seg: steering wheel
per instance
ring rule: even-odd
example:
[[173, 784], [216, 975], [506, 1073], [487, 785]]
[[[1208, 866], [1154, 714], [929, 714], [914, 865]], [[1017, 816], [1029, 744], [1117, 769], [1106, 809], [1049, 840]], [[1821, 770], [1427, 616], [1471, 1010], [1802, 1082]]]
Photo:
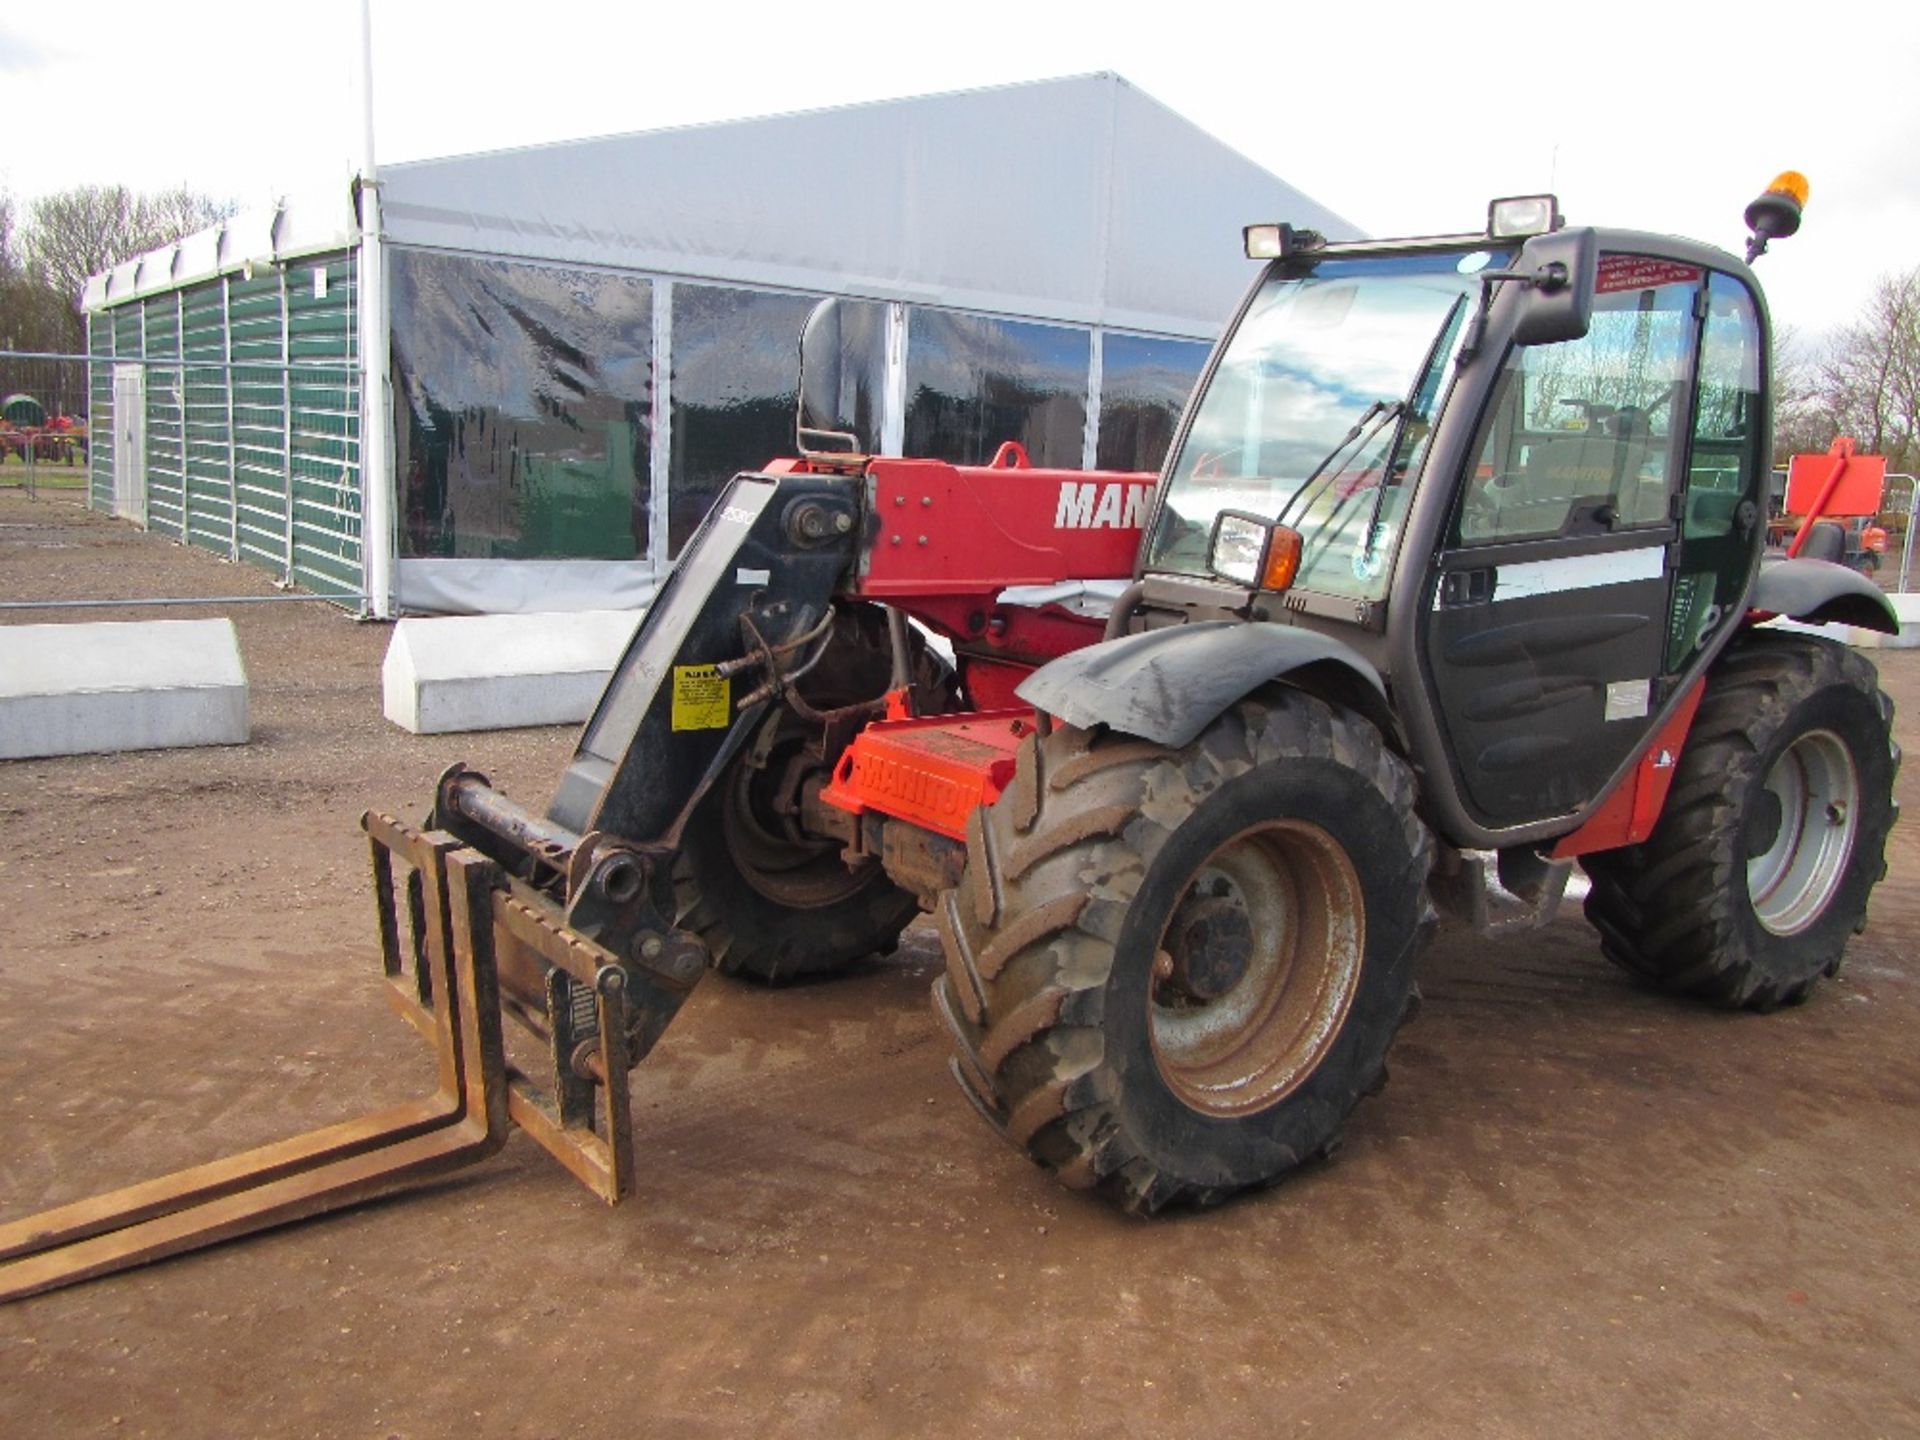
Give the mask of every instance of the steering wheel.
[[1664, 392], [1644, 406], [1626, 405], [1620, 407], [1616, 415], [1614, 433], [1624, 435], [1637, 428], [1643, 427], [1654, 415], [1671, 404], [1680, 388], [1680, 382], [1674, 382], [1666, 386]]

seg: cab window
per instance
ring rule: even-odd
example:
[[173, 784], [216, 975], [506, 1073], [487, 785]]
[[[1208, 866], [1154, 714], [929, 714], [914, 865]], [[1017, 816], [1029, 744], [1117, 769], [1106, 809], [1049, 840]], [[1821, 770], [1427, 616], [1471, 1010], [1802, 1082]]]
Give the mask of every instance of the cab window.
[[1666, 525], [1670, 519], [1669, 496], [1685, 453], [1685, 436], [1675, 432], [1675, 413], [1684, 411], [1696, 330], [1695, 305], [1704, 275], [1699, 269], [1651, 257], [1613, 254], [1601, 256], [1591, 329], [1581, 340], [1511, 350], [1480, 433], [1456, 525], [1456, 543], [1478, 544], [1602, 534]]
[[1760, 523], [1763, 469], [1760, 442], [1764, 358], [1756, 303], [1743, 282], [1717, 271], [1709, 277], [1692, 445], [1681, 514], [1681, 544], [1667, 654], [1667, 670], [1677, 673], [1737, 610], [1750, 566], [1755, 526]]

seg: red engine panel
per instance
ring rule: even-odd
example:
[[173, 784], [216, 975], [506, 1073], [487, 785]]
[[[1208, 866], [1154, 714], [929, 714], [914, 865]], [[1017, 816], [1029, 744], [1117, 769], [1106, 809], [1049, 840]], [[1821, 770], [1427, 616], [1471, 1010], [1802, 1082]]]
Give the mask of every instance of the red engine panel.
[[829, 785], [821, 793], [821, 800], [856, 816], [874, 811], [961, 841], [965, 839], [967, 818], [975, 808], [993, 803], [1011, 780], [1019, 743], [1034, 730], [1033, 711], [1023, 709], [873, 722], [860, 732], [842, 755]]

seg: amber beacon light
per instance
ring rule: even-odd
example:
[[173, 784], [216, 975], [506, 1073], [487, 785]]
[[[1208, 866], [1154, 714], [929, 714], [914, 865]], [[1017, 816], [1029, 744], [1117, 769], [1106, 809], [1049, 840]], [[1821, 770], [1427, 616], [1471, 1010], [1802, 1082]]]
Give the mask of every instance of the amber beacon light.
[[1796, 171], [1787, 171], [1777, 175], [1764, 192], [1747, 207], [1744, 218], [1750, 232], [1745, 258], [1750, 263], [1766, 251], [1771, 240], [1790, 236], [1798, 231], [1809, 192], [1809, 183], [1804, 175]]

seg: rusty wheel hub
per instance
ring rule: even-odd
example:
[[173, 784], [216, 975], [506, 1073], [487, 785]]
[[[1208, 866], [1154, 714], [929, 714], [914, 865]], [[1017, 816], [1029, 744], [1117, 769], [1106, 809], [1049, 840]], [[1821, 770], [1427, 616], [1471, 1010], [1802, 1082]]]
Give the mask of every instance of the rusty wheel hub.
[[1287, 819], [1250, 828], [1216, 849], [1197, 870], [1160, 936], [1148, 998], [1150, 1034], [1161, 1077], [1187, 1106], [1218, 1118], [1244, 1116], [1270, 1107], [1306, 1081], [1337, 1042], [1359, 983], [1365, 944], [1364, 898], [1357, 873], [1342, 847], [1321, 826]]

